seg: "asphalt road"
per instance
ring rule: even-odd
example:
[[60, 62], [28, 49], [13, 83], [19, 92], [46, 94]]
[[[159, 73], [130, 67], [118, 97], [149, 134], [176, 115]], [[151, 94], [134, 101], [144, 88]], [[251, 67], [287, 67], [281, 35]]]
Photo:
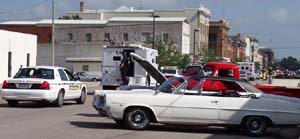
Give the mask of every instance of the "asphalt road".
[[[170, 139], [184, 139], [182, 138], [191, 139], [246, 139], [251, 138], [240, 133], [232, 132], [220, 127], [194, 127], [174, 126], [158, 125], [160, 124], [151, 125], [149, 130], [143, 131], [136, 131], [124, 129], [117, 126], [111, 119], [98, 117], [97, 113], [91, 105], [93, 97], [89, 96], [85, 105], [79, 105], [72, 101], [68, 102], [61, 108], [52, 107], [48, 105], [41, 105], [31, 102], [26, 102], [22, 103], [16, 108], [11, 108], [7, 106], [6, 101], [0, 99], [0, 138], [5, 139], [74, 139]], [[266, 135], [260, 138], [276, 139], [291, 138], [297, 138], [296, 134], [300, 133], [298, 128], [273, 128], [268, 130]]]

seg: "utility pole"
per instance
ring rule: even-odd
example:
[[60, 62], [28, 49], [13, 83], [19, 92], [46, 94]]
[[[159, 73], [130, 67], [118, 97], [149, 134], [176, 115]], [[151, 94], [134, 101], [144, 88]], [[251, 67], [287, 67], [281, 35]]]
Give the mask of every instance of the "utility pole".
[[55, 4], [54, 1], [56, 0], [52, 0], [52, 66], [56, 65], [55, 64], [55, 32], [54, 27], [55, 29], [54, 22], [55, 10], [55, 6], [54, 8]]
[[152, 14], [153, 20], [153, 35], [152, 44], [152, 48], [155, 49], [155, 18], [160, 16], [154, 14], [156, 13], [153, 11], [153, 16]]

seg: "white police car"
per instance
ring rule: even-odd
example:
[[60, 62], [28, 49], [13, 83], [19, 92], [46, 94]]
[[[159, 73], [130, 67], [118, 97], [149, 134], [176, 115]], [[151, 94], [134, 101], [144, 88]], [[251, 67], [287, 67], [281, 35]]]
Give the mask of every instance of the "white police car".
[[34, 67], [28, 67], [20, 69], [12, 79], [5, 80], [2, 85], [0, 92], [1, 97], [7, 101], [9, 106], [13, 107], [17, 106], [19, 101], [44, 101], [52, 103], [57, 107], [61, 107], [65, 100], [75, 100], [79, 104], [84, 104], [86, 99], [87, 92], [86, 85], [81, 82], [76, 80], [69, 70], [61, 67], [43, 66], [36, 66]]

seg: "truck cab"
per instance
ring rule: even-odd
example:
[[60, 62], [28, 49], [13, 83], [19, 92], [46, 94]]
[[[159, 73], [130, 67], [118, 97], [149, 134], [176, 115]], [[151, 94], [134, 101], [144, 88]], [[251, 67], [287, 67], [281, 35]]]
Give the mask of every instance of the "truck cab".
[[236, 65], [232, 63], [216, 62], [208, 62], [204, 67], [203, 69], [204, 75], [212, 76], [223, 77], [231, 77], [236, 79], [240, 79], [239, 67]]

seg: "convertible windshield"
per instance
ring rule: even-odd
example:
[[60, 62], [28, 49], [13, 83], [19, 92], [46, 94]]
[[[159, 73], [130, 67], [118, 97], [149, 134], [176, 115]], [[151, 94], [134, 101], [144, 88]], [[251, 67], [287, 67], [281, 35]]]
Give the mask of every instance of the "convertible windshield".
[[244, 90], [245, 88], [248, 92], [257, 93], [264, 93], [262, 91], [253, 86], [249, 83], [242, 81], [240, 81], [239, 84], [244, 87]]
[[54, 79], [54, 73], [52, 69], [36, 68], [22, 68], [24, 69], [20, 69], [14, 77], [15, 78], [35, 78], [50, 79]]
[[159, 87], [159, 91], [165, 93], [172, 93], [173, 91], [174, 90], [181, 84], [185, 81], [183, 78], [179, 77], [173, 77], [171, 78], [166, 81]]

